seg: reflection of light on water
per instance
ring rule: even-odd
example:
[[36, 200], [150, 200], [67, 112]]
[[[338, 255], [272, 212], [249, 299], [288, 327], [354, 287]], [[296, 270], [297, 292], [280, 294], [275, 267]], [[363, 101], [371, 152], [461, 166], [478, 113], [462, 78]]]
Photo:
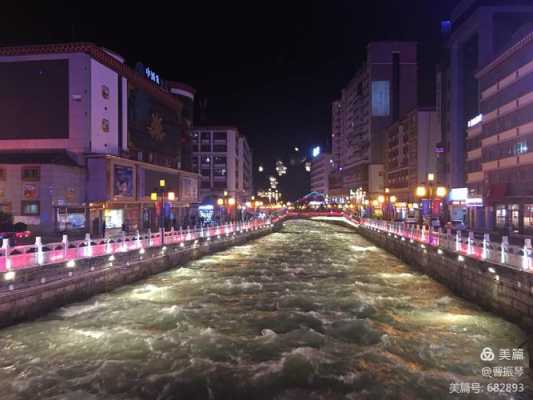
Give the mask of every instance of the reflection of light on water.
[[409, 318], [410, 319], [417, 322], [429, 322], [444, 323], [465, 324], [469, 324], [473, 323], [474, 317], [470, 315], [449, 313], [445, 312], [433, 311], [419, 311], [421, 312], [416, 312], [410, 315]]
[[103, 337], [105, 334], [105, 333], [101, 331], [89, 330], [83, 330], [75, 329], [72, 331], [82, 336], [89, 337], [95, 339], [99, 339]]
[[380, 278], [389, 279], [407, 279], [414, 278], [417, 276], [412, 274], [406, 273], [380, 273], [376, 275], [380, 277]]

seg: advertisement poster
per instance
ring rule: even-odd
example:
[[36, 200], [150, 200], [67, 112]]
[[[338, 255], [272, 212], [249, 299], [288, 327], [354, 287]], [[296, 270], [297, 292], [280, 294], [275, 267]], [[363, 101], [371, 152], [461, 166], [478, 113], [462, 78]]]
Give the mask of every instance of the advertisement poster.
[[182, 200], [186, 201], [197, 202], [197, 181], [195, 178], [187, 177], [182, 177], [181, 182], [181, 196]]
[[114, 165], [114, 195], [116, 196], [133, 197], [133, 168], [119, 165]]
[[36, 183], [24, 183], [23, 186], [23, 199], [26, 200], [34, 200], [38, 198], [38, 187]]

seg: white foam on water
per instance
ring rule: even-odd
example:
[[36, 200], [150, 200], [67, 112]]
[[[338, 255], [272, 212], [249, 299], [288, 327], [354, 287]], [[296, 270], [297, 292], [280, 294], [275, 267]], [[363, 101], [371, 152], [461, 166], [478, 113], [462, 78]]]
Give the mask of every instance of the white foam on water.
[[92, 304], [76, 305], [61, 308], [58, 312], [60, 316], [67, 317], [74, 317], [80, 315], [100, 309], [105, 307], [105, 303], [100, 303], [97, 301]]
[[93, 330], [89, 330], [75, 329], [72, 331], [80, 335], [94, 339], [100, 339], [105, 336], [105, 333], [101, 331]]
[[361, 252], [376, 252], [380, 250], [377, 247], [373, 246], [363, 246], [351, 245], [350, 247], [352, 251]]

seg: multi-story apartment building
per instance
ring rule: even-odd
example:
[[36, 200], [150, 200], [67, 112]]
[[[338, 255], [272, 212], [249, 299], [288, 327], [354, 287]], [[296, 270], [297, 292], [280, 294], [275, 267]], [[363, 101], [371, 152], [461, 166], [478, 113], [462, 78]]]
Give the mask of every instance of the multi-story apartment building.
[[311, 161], [311, 178], [310, 176], [311, 190], [313, 192], [317, 192], [322, 193], [327, 195], [329, 192], [329, 186], [328, 177], [331, 170], [333, 169], [334, 161], [332, 154], [328, 153], [322, 153]]
[[[135, 70], [128, 67], [121, 56], [91, 43], [70, 43], [0, 48], [0, 202], [0, 207], [14, 215], [15, 221], [25, 222], [37, 231], [56, 232], [79, 230], [102, 234], [104, 225], [108, 232], [114, 229], [133, 230], [159, 226], [160, 213], [164, 212], [168, 223], [178, 223], [187, 214], [190, 204], [197, 201], [198, 176], [185, 168], [190, 165], [189, 134], [185, 121], [193, 115], [179, 114], [192, 108], [194, 90], [181, 83], [181, 94], [173, 94], [168, 84], [151, 70], [139, 64]], [[150, 195], [159, 185], [160, 180], [165, 180], [165, 192], [174, 192], [174, 200], [154, 202]]]
[[226, 191], [232, 197], [241, 203], [249, 199], [253, 192], [252, 171], [252, 153], [246, 138], [239, 131], [236, 127], [202, 126], [204, 127], [194, 127], [192, 136], [193, 154], [193, 170], [201, 175], [200, 194], [204, 203], [222, 196]]
[[533, 233], [533, 24], [528, 24], [516, 32], [513, 43], [475, 74], [479, 82], [480, 94], [480, 115], [470, 121], [467, 131], [467, 184], [470, 191], [483, 197], [485, 208], [474, 208], [470, 209], [471, 219], [478, 227], [503, 229], [515, 232]]
[[409, 203], [414, 203], [418, 201], [415, 196], [416, 186], [427, 183], [427, 177], [429, 173], [435, 174], [436, 166], [435, 148], [440, 139], [440, 121], [438, 113], [433, 109], [416, 108], [402, 117], [386, 129], [385, 152], [385, 186], [390, 189], [390, 195], [396, 196], [397, 200], [396, 207], [402, 216], [407, 212]]
[[442, 95], [441, 103], [442, 109], [442, 147], [445, 152], [440, 165], [438, 175], [451, 188], [465, 188], [466, 173], [464, 160], [466, 156], [465, 142], [467, 122], [480, 113], [479, 88], [475, 75], [478, 70], [487, 63], [508, 44], [517, 29], [524, 24], [533, 21], [533, 3], [529, 0], [463, 0], [454, 8], [449, 21], [443, 21], [442, 27], [447, 36], [441, 64], [441, 86], [439, 91]]
[[339, 132], [335, 130], [333, 153], [339, 160], [331, 176], [330, 191], [336, 195], [348, 195], [351, 190], [362, 188], [370, 194], [383, 191], [384, 129], [404, 114], [415, 107], [417, 103], [417, 56], [416, 43], [408, 42], [375, 42], [368, 45], [366, 61], [343, 90], [340, 102], [341, 123]]
[[335, 165], [340, 165], [341, 155], [342, 150], [343, 146], [342, 139], [342, 104], [341, 100], [335, 100], [331, 106], [331, 133], [332, 157]]

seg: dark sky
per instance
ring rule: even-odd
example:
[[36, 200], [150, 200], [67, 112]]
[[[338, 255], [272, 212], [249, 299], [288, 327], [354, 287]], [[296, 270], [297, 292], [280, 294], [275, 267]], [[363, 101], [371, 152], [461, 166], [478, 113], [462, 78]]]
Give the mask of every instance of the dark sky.
[[[160, 2], [153, 0], [137, 2], [11, 2], [2, 5], [0, 20], [0, 45], [72, 41], [91, 41], [120, 53], [132, 67], [138, 60], [149, 66], [165, 79], [185, 82], [196, 88], [198, 97], [208, 99], [207, 115], [209, 123], [237, 125], [248, 138], [254, 151], [254, 177], [257, 188], [266, 187], [267, 176], [274, 173], [274, 164], [277, 157], [287, 161], [295, 144], [307, 152], [314, 145], [328, 145], [330, 130], [330, 105], [361, 63], [367, 42], [381, 40], [413, 40], [419, 42], [421, 104], [432, 102], [434, 64], [438, 58], [440, 20], [447, 18], [457, 0], [396, 0], [238, 1], [188, 1]], [[290, 200], [305, 193], [309, 187], [308, 175], [300, 165], [289, 168], [288, 174], [280, 179], [280, 189]], [[257, 173], [259, 162], [265, 166], [266, 172], [262, 176]]]

